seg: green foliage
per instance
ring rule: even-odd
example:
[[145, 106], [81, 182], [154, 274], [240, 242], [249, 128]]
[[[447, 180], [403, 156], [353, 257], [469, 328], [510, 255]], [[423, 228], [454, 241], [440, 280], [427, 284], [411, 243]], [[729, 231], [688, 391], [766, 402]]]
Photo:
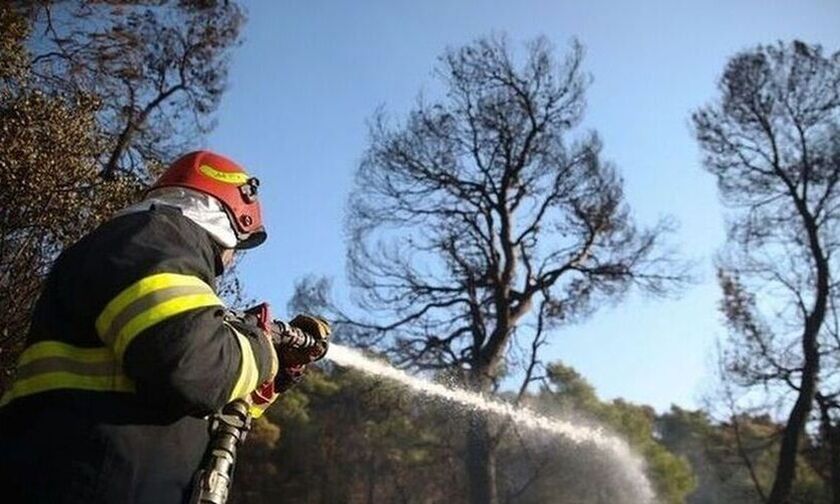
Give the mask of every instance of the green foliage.
[[[449, 404], [422, 399], [395, 385], [338, 368], [313, 369], [301, 386], [286, 394], [258, 425], [242, 452], [233, 503], [357, 503], [380, 502], [431, 503], [467, 502], [467, 483], [463, 472], [465, 445], [463, 432], [467, 414]], [[542, 412], [605, 428], [627, 441], [632, 450], [643, 458], [648, 476], [661, 503], [716, 504], [746, 504], [763, 502], [741, 454], [746, 454], [763, 493], [770, 488], [777, 458], [780, 425], [768, 416], [741, 416], [728, 423], [716, 423], [705, 411], [689, 411], [674, 406], [668, 413], [658, 414], [651, 408], [621, 400], [600, 401], [593, 387], [575, 369], [557, 362], [548, 366], [548, 385], [524, 399], [528, 406]], [[602, 454], [558, 440], [519, 430], [514, 426], [496, 423], [495, 428], [502, 427], [498, 450], [499, 494], [502, 500], [524, 504], [568, 503], [591, 504], [626, 502], [626, 481], [616, 474], [615, 462]], [[803, 455], [800, 460], [791, 502], [795, 504], [830, 503], [826, 482]], [[806, 450], [812, 450], [809, 439], [804, 440]]]
[[[238, 504], [272, 502], [280, 498], [286, 503], [330, 502], [334, 503], [400, 502], [413, 503], [466, 502], [466, 483], [463, 472], [464, 442], [463, 433], [467, 415], [453, 406], [416, 397], [400, 387], [341, 369], [314, 370], [299, 388], [286, 395], [269, 413], [270, 421], [280, 425], [280, 440], [263, 439], [262, 431], [244, 448], [234, 499]], [[520, 431], [509, 425], [500, 438], [499, 469], [500, 496], [517, 503], [575, 502], [580, 504], [621, 502], [621, 481], [612, 476], [616, 465], [599, 454], [573, 448], [559, 441]], [[651, 408], [618, 401], [607, 403], [598, 400], [593, 388], [573, 369], [556, 363], [550, 367], [553, 387], [527, 399], [531, 406], [553, 412], [573, 411], [618, 433], [645, 459], [649, 474], [663, 503], [680, 503], [697, 484], [686, 458], [675, 455], [656, 439], [657, 417]]]
[[600, 417], [605, 424], [611, 427], [628, 440], [629, 444], [646, 459], [649, 476], [653, 482], [658, 495], [663, 502], [672, 503], [684, 502], [685, 497], [696, 487], [697, 483], [686, 458], [676, 456], [655, 439], [654, 430], [656, 416], [652, 408], [645, 406], [637, 406], [618, 399], [611, 404], [606, 406]]
[[[698, 482], [697, 490], [690, 495], [686, 501], [690, 504], [702, 504], [716, 502], [742, 504], [763, 502], [773, 481], [778, 454], [778, 439], [782, 425], [765, 415], [757, 416], [741, 415], [725, 423], [714, 423], [705, 411], [689, 411], [673, 406], [671, 411], [658, 417], [657, 428], [661, 442], [672, 452], [689, 460]], [[803, 455], [798, 462], [797, 479], [792, 492], [791, 503], [831, 503], [825, 482], [807, 462]], [[807, 450], [810, 440], [806, 439], [803, 443]]]
[[[282, 496], [283, 502], [363, 502], [370, 495], [378, 502], [402, 502], [402, 494], [411, 495], [405, 502], [442, 502], [433, 497], [441, 492], [428, 483], [445, 479], [444, 467], [436, 463], [445, 430], [431, 428], [433, 424], [423, 424], [423, 413], [415, 411], [413, 398], [399, 387], [367, 379], [353, 372], [334, 370], [328, 373], [313, 370], [299, 388], [287, 394], [268, 413], [269, 419], [281, 425], [281, 439], [273, 446], [260, 438], [248, 444], [243, 451], [239, 481], [233, 502], [242, 503], [272, 502], [273, 498]], [[272, 468], [264, 471], [267, 462]]]
[[686, 497], [696, 486], [696, 481], [687, 459], [675, 455], [659, 442], [655, 431], [656, 423], [656, 413], [651, 407], [631, 404], [620, 399], [610, 402], [603, 402], [598, 399], [594, 389], [576, 370], [561, 363], [555, 363], [548, 366], [547, 373], [549, 384], [542, 389], [536, 400], [536, 407], [565, 416], [586, 418], [614, 432], [627, 441], [631, 448], [644, 458], [648, 475], [660, 500], [669, 503], [683, 503]]

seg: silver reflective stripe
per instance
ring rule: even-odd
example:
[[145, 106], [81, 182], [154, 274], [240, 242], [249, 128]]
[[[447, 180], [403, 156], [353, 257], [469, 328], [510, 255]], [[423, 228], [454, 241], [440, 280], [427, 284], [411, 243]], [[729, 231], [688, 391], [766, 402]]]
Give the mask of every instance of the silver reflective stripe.
[[21, 366], [17, 369], [16, 378], [20, 380], [26, 379], [39, 374], [55, 372], [63, 372], [88, 376], [107, 376], [121, 374], [121, 367], [115, 359], [110, 361], [100, 362], [87, 362], [79, 361], [64, 357], [46, 357], [28, 363]]

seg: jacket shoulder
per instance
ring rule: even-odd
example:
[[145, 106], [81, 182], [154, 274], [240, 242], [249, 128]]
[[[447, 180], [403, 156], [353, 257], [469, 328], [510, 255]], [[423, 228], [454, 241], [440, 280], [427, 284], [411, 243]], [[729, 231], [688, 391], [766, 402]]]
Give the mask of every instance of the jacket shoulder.
[[[184, 216], [175, 208], [157, 208], [120, 216], [104, 223], [62, 253], [49, 274], [35, 311], [31, 330], [34, 340], [54, 338], [54, 332], [68, 330], [56, 322], [69, 323], [76, 328], [75, 334], [89, 333], [93, 323], [108, 303], [126, 289], [144, 278], [160, 273], [170, 273], [193, 276], [215, 289], [216, 253], [212, 239], [203, 229]], [[77, 343], [94, 342], [95, 338], [83, 337]]]
[[67, 251], [68, 261], [85, 263], [94, 271], [99, 267], [105, 267], [109, 273], [116, 274], [122, 271], [134, 276], [162, 271], [197, 275], [210, 284], [215, 277], [215, 262], [216, 252], [211, 238], [203, 229], [186, 217], [177, 209], [169, 207], [156, 207], [151, 210], [133, 213], [117, 217], [103, 224], [75, 246]]

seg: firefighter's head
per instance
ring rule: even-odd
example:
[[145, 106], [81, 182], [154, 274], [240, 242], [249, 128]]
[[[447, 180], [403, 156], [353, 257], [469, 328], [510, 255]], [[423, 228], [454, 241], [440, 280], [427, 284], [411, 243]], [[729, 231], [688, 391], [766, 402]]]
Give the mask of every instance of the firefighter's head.
[[[220, 203], [226, 213], [232, 230], [235, 236], [235, 243], [224, 244], [224, 248], [243, 249], [253, 248], [261, 244], [267, 236], [263, 223], [258, 196], [259, 179], [248, 175], [243, 168], [230, 159], [209, 151], [203, 150], [186, 154], [174, 162], [152, 186], [151, 191], [175, 187], [185, 188], [211, 196]], [[232, 251], [222, 253], [223, 260], [232, 258]]]

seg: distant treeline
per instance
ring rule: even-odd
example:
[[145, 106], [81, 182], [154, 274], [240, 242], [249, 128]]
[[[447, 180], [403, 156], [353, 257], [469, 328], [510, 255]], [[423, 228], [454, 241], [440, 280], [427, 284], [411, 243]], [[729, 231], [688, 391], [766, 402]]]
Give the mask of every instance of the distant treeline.
[[[303, 385], [290, 393], [258, 423], [242, 451], [233, 500], [237, 504], [286, 503], [451, 503], [468, 501], [468, 484], [464, 470], [464, 429], [469, 413], [442, 402], [425, 400], [400, 387], [349, 371], [330, 369], [310, 373]], [[592, 386], [570, 367], [557, 363], [550, 365], [546, 384], [523, 401], [530, 407], [547, 414], [600, 425], [624, 437], [646, 461], [648, 473], [662, 503], [719, 504], [761, 503], [753, 478], [766, 489], [772, 482], [777, 460], [777, 439], [784, 426], [765, 415], [740, 415], [735, 422], [714, 422], [704, 410], [690, 411], [675, 407], [659, 415], [651, 407], [618, 400], [607, 402], [599, 400]], [[497, 477], [501, 502], [527, 504], [568, 503], [583, 504], [625, 503], [627, 494], [615, 477], [616, 462], [595, 451], [543, 435], [520, 430], [497, 419], [494, 425], [508, 429], [499, 442]], [[798, 459], [799, 470], [791, 503], [832, 503], [827, 484], [825, 453], [819, 448], [820, 439], [808, 440]], [[751, 469], [744, 462], [744, 456], [750, 459]]]

